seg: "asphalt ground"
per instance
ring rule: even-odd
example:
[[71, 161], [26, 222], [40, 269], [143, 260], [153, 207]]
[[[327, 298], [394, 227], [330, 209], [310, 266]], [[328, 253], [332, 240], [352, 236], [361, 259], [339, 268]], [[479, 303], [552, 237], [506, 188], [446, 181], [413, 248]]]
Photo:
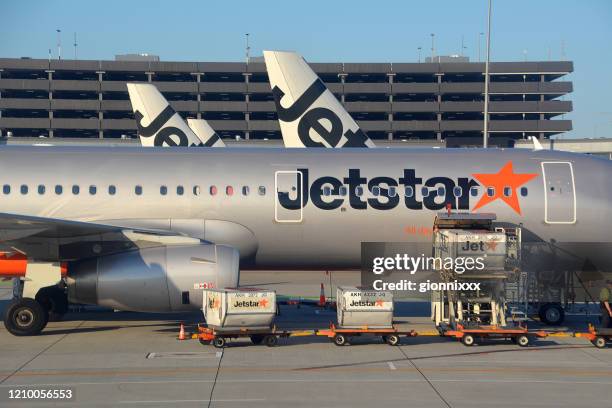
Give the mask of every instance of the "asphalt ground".
[[[66, 315], [63, 321], [50, 323], [41, 336], [15, 338], [0, 326], [0, 406], [157, 406], [203, 407], [393, 407], [612, 407], [612, 349], [597, 349], [584, 339], [569, 337], [547, 337], [523, 349], [504, 340], [490, 340], [469, 348], [454, 340], [437, 336], [421, 336], [403, 339], [400, 346], [387, 346], [379, 338], [355, 337], [349, 346], [337, 347], [325, 337], [310, 336], [281, 339], [278, 347], [255, 346], [246, 340], [231, 341], [224, 350], [201, 344], [196, 340], [177, 341], [179, 323], [185, 321], [188, 335], [202, 318], [199, 314], [150, 314], [90, 310]], [[318, 295], [322, 274], [302, 275], [274, 272], [243, 274], [243, 282], [275, 288], [289, 297], [312, 297]], [[282, 306], [276, 323], [285, 329], [324, 328], [335, 319], [335, 312], [308, 306]], [[403, 328], [413, 328], [423, 333], [433, 332], [428, 316], [430, 306], [424, 302], [402, 302], [397, 305], [398, 324]], [[64, 401], [8, 400], [10, 390], [72, 390], [73, 399]], [[593, 316], [571, 316], [569, 330], [585, 328], [587, 320], [595, 321]], [[0, 299], [10, 297], [10, 287], [3, 285], [0, 289]], [[342, 274], [342, 284], [350, 284], [351, 276]], [[0, 300], [0, 309], [7, 304]]]

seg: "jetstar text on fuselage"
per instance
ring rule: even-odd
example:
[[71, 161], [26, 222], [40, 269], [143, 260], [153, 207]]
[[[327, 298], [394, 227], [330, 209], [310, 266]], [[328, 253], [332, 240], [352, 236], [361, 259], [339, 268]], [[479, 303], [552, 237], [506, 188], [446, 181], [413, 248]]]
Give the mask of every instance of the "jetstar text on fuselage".
[[[315, 179], [309, 184], [309, 169], [297, 169], [302, 176], [296, 176], [297, 193], [295, 198], [291, 198], [288, 192], [277, 191], [278, 203], [286, 209], [298, 209], [312, 201], [313, 205], [324, 210], [334, 210], [344, 205], [347, 200], [351, 208], [365, 210], [369, 207], [380, 210], [389, 210], [398, 206], [401, 199], [406, 208], [416, 210], [424, 209], [437, 210], [443, 209], [450, 202], [452, 209], [470, 210], [470, 189], [480, 184], [473, 179], [466, 177], [460, 177], [455, 180], [447, 177], [434, 177], [424, 180], [418, 177], [414, 169], [403, 169], [403, 175], [397, 178], [382, 176], [373, 177], [369, 179], [363, 176], [360, 169], [348, 169], [347, 176], [340, 179], [329, 176], [325, 176]], [[433, 190], [420, 201], [417, 197], [416, 192], [421, 186]], [[376, 186], [379, 190], [379, 196], [365, 197], [357, 191], [373, 191]], [[444, 187], [444, 195], [438, 195], [436, 190], [440, 187]], [[331, 194], [325, 195], [323, 191], [324, 187], [329, 187]], [[346, 196], [341, 194], [341, 189], [344, 185], [346, 189]], [[460, 187], [460, 194], [455, 196], [455, 187]], [[408, 187], [412, 194], [403, 194]], [[395, 194], [391, 193], [392, 188], [396, 189]]]

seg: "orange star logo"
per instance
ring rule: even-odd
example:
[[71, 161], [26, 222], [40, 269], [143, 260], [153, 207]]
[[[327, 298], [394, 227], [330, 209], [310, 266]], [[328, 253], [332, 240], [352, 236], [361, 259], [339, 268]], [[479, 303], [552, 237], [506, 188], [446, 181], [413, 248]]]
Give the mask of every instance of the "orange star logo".
[[384, 303], [382, 299], [377, 299], [375, 302], [375, 306], [378, 307], [383, 307], [384, 305]]
[[[517, 194], [515, 190], [538, 175], [536, 174], [520, 174], [514, 173], [512, 162], [508, 161], [497, 174], [473, 174], [473, 176], [479, 183], [485, 187], [485, 192], [475, 206], [472, 211], [474, 211], [498, 199], [503, 201], [519, 214], [521, 214], [521, 210]], [[490, 188], [494, 188], [494, 194], [490, 197], [487, 190]], [[506, 196], [505, 191], [508, 187], [510, 190], [510, 194]]]
[[259, 306], [265, 308], [269, 302], [267, 299], [264, 298], [259, 301]]
[[490, 242], [486, 242], [485, 244], [487, 248], [487, 249], [494, 250], [492, 251], [496, 250], [497, 244], [498, 246], [498, 242], [494, 241], [488, 241]]

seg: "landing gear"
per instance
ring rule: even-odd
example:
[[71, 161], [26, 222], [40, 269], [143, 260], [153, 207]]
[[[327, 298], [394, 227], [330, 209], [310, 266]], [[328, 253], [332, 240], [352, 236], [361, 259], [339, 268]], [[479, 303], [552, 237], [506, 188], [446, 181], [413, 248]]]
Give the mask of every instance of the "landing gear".
[[41, 288], [36, 296], [36, 300], [48, 311], [49, 317], [49, 321], [61, 321], [64, 315], [68, 310], [68, 300], [64, 289], [57, 286]]
[[7, 330], [12, 334], [16, 336], [27, 336], [38, 335], [44, 329], [47, 324], [49, 316], [44, 307], [36, 300], [29, 298], [19, 298], [12, 301], [8, 306], [5, 312], [4, 320], [4, 324]]
[[540, 306], [539, 312], [538, 313], [541, 321], [546, 324], [553, 325], [559, 325], [563, 323], [564, 319], [564, 311], [561, 305], [556, 303], [548, 303]]

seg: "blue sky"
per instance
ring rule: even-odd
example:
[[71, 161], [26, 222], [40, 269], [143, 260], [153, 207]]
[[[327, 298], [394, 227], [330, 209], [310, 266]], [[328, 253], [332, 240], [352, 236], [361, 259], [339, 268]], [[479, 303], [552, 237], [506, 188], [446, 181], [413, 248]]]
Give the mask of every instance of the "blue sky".
[[[423, 47], [423, 56], [428, 55], [431, 46], [430, 33], [436, 33], [436, 54], [459, 54], [463, 35], [466, 55], [477, 60], [478, 33], [486, 31], [486, 0], [388, 1], [383, 2], [334, 0], [280, 1], [163, 1], [147, 0], [62, 1], [4, 0], [0, 2], [0, 57], [18, 57], [47, 58], [49, 47], [56, 58], [56, 28], [62, 29], [63, 57], [73, 57], [73, 33], [77, 31], [79, 59], [111, 59], [118, 53], [147, 52], [160, 55], [162, 60], [197, 61], [241, 61], [244, 57], [244, 34], [250, 32], [252, 55], [261, 55], [261, 49], [296, 50], [312, 62], [401, 62], [417, 60], [417, 47]], [[612, 0], [493, 0], [492, 60], [516, 61], [533, 60], [561, 59], [564, 47], [565, 58], [574, 61], [575, 72], [568, 77], [574, 84], [574, 93], [568, 97], [574, 104], [574, 112], [565, 116], [574, 121], [574, 130], [565, 137], [612, 137]]]

